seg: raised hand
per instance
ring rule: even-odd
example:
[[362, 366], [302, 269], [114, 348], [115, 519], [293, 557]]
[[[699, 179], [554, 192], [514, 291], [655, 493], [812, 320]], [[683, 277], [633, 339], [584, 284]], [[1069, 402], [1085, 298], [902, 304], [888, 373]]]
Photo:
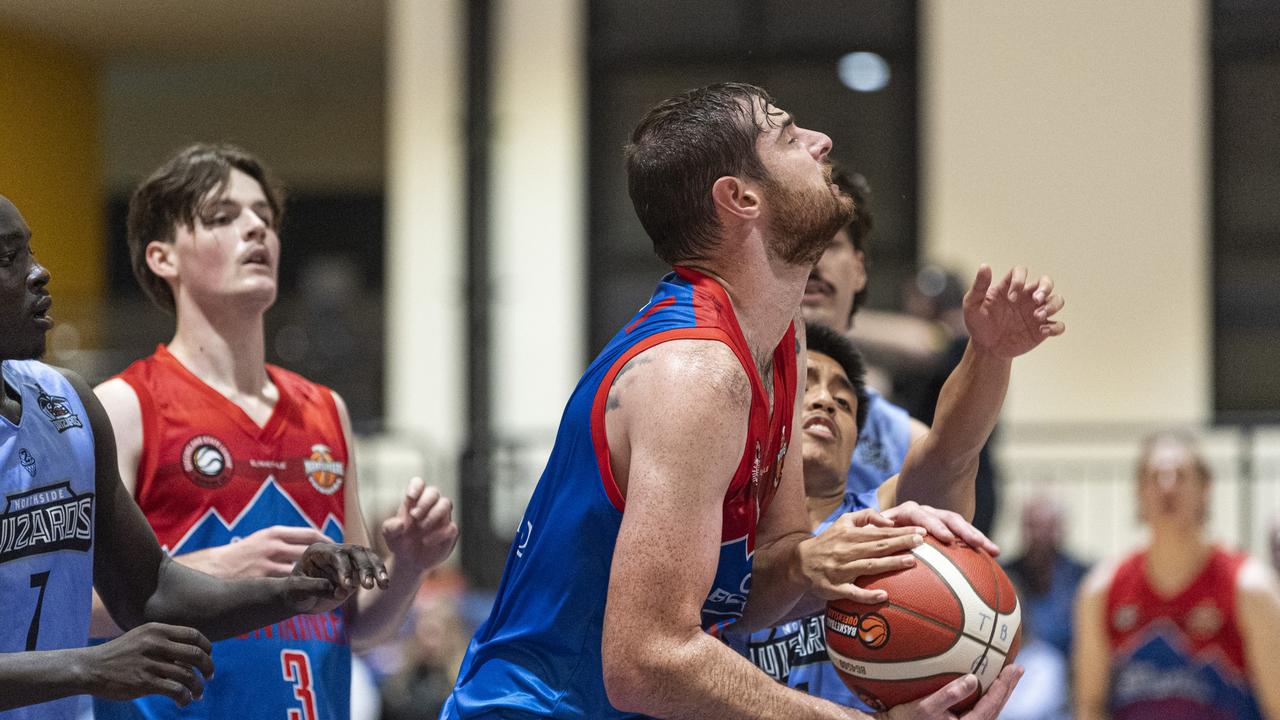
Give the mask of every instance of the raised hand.
[[951, 707], [973, 694], [978, 689], [978, 679], [973, 675], [966, 675], [953, 681], [934, 693], [918, 701], [897, 706], [879, 715], [887, 720], [958, 720], [996, 720], [1023, 673], [1022, 667], [1011, 665], [1004, 668], [971, 710], [959, 717], [950, 711]]
[[994, 557], [999, 554], [999, 548], [984, 534], [956, 512], [919, 504], [914, 501], [908, 501], [884, 511], [883, 516], [900, 525], [912, 525], [922, 527], [931, 535], [945, 543], [949, 544], [959, 539], [972, 547], [981, 548]]
[[1004, 358], [1014, 358], [1033, 349], [1049, 337], [1061, 335], [1065, 330], [1065, 324], [1052, 318], [1065, 306], [1061, 296], [1053, 294], [1054, 284], [1051, 278], [1043, 276], [1037, 281], [1028, 282], [1027, 268], [1015, 267], [997, 284], [992, 285], [992, 270], [983, 263], [978, 271], [971, 289], [966, 293], [963, 303], [964, 320], [972, 341], [975, 345]]
[[368, 548], [359, 545], [325, 542], [310, 545], [296, 564], [288, 581], [287, 598], [290, 606], [298, 612], [315, 613], [326, 612], [340, 606], [359, 588], [388, 587], [389, 576], [380, 558]]
[[433, 487], [427, 487], [421, 478], [413, 477], [406, 489], [405, 496], [395, 515], [382, 523], [382, 533], [389, 550], [396, 557], [397, 568], [404, 564], [414, 571], [424, 571], [437, 565], [449, 556], [457, 541], [459, 534], [458, 528], [451, 518], [452, 502]]
[[103, 698], [122, 701], [155, 694], [167, 696], [182, 707], [203, 696], [205, 679], [212, 677], [214, 669], [210, 654], [212, 646], [205, 636], [193, 628], [155, 623], [149, 623], [137, 627], [123, 635], [101, 645], [84, 648], [89, 693]]
[[915, 559], [908, 551], [922, 543], [924, 530], [918, 527], [894, 526], [892, 521], [871, 509], [842, 515], [819, 535], [799, 543], [800, 571], [811, 582], [813, 594], [827, 600], [846, 598], [856, 602], [871, 604], [885, 601], [887, 597], [883, 590], [870, 591], [853, 584], [857, 577], [914, 567]]

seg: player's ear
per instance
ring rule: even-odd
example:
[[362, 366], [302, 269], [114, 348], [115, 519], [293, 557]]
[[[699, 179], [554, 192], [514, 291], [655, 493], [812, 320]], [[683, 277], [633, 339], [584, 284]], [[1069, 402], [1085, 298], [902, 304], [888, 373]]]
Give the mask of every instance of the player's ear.
[[760, 213], [760, 197], [758, 189], [753, 185], [735, 176], [723, 176], [716, 180], [712, 187], [712, 198], [719, 217], [730, 222], [734, 220], [747, 221], [757, 219]]
[[156, 275], [161, 278], [170, 279], [176, 276], [177, 266], [174, 250], [174, 244], [170, 242], [152, 241], [145, 248], [144, 255], [148, 268]]

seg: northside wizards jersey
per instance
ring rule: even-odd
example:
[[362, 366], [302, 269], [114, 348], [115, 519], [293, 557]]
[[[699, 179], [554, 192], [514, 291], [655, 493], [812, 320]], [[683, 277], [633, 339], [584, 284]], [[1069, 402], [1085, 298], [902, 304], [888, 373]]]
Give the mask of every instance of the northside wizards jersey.
[[[283, 369], [268, 365], [266, 369], [280, 396], [267, 423], [260, 428], [240, 408], [188, 371], [162, 344], [153, 356], [134, 363], [119, 375], [136, 392], [141, 408], [143, 444], [134, 496], [167, 552], [176, 555], [227, 544], [273, 525], [312, 527], [342, 543], [344, 511], [344, 476], [348, 452], [332, 392]], [[310, 720], [349, 717], [351, 658], [346, 624], [341, 608], [327, 614], [299, 615], [241, 636], [212, 643], [216, 671], [202, 698], [182, 709], [166, 697], [152, 696], [129, 702], [94, 701], [97, 720], [120, 718], [223, 718], [244, 717]]]
[[[726, 643], [775, 680], [800, 691], [871, 714], [875, 711], [857, 698], [841, 679], [828, 655], [825, 634], [825, 609], [803, 618], [754, 632], [747, 636], [729, 629], [724, 635]], [[847, 490], [840, 504], [813, 531], [814, 536], [820, 535], [844, 514], [865, 509], [881, 510], [875, 489], [859, 494]]]
[[773, 499], [787, 449], [796, 382], [797, 339], [791, 325], [773, 353], [774, 415], [726, 292], [716, 281], [698, 272], [679, 267], [660, 282], [650, 302], [611, 341], [589, 367], [568, 402], [548, 464], [529, 503], [509, 555], [493, 609], [472, 640], [461, 667], [459, 679], [442, 712], [441, 718], [516, 718], [539, 717], [606, 719], [632, 717], [610, 706], [604, 686], [601, 654], [602, 628], [611, 564], [625, 503], [611, 471], [605, 428], [605, 402], [615, 376], [632, 357], [662, 342], [681, 339], [703, 339], [723, 342], [734, 351], [751, 381], [752, 393], [746, 444], [723, 500], [722, 542], [715, 580], [701, 611], [702, 629], [715, 633], [741, 616], [749, 591], [757, 523]]
[[1111, 649], [1111, 684], [1108, 702], [1110, 715], [1117, 720], [1254, 720], [1262, 717], [1249, 685], [1240, 627], [1236, 619], [1236, 578], [1246, 556], [1214, 547], [1205, 569], [1183, 590], [1172, 598], [1163, 598], [1147, 583], [1144, 552], [1130, 556], [1117, 568], [1106, 598], [1106, 627]]
[[[0, 417], [0, 544], [0, 597], [4, 597], [4, 612], [0, 613], [0, 653], [78, 648], [87, 644], [92, 595], [96, 473], [92, 428], [77, 391], [58, 370], [35, 361], [4, 361], [0, 367], [5, 385], [20, 393], [22, 409], [19, 424]], [[0, 720], [70, 720], [78, 715], [78, 698], [71, 697], [0, 712]]]

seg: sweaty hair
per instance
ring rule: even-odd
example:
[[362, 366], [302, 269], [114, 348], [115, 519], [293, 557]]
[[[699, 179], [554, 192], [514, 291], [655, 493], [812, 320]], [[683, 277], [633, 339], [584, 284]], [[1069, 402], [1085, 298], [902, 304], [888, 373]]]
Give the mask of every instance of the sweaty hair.
[[807, 351], [811, 353], [820, 353], [831, 358], [840, 366], [853, 388], [857, 403], [856, 426], [860, 435], [868, 415], [870, 399], [865, 387], [865, 366], [861, 355], [852, 342], [843, 334], [823, 324], [812, 322], [806, 322]]
[[1140, 477], [1147, 466], [1155, 446], [1162, 443], [1172, 443], [1184, 447], [1190, 454], [1197, 476], [1204, 484], [1212, 480], [1212, 473], [1200, 450], [1197, 440], [1190, 434], [1186, 432], [1165, 430], [1148, 435], [1143, 439], [1137, 465], [1136, 475]]
[[[869, 260], [866, 256], [866, 251], [873, 225], [873, 217], [870, 204], [871, 198], [871, 189], [865, 177], [858, 173], [851, 172], [844, 168], [838, 166], [834, 169], [832, 180], [841, 190], [852, 197], [854, 201], [854, 214], [852, 220], [843, 228], [848, 234], [856, 251], [864, 253], [863, 262], [864, 268], [869, 267]], [[855, 294], [850, 312], [851, 319], [866, 302], [868, 295], [869, 282]]]
[[755, 142], [773, 121], [764, 111], [774, 101], [765, 90], [748, 84], [722, 83], [688, 91], [658, 103], [647, 112], [634, 131], [625, 151], [629, 192], [637, 216], [653, 243], [655, 252], [665, 262], [673, 264], [704, 256], [718, 244], [719, 224], [710, 192], [716, 180], [725, 176], [742, 176], [761, 181], [769, 176], [756, 151]]
[[175, 312], [175, 300], [169, 283], [153, 273], [146, 263], [146, 247], [153, 241], [173, 243], [178, 224], [193, 230], [202, 203], [208, 195], [225, 187], [233, 169], [239, 170], [258, 182], [272, 211], [274, 227], [278, 232], [283, 214], [284, 192], [269, 171], [256, 157], [232, 145], [196, 144], [183, 149], [157, 170], [136, 189], [130, 200], [127, 219], [127, 237], [132, 269], [141, 287], [151, 300], [164, 310]]

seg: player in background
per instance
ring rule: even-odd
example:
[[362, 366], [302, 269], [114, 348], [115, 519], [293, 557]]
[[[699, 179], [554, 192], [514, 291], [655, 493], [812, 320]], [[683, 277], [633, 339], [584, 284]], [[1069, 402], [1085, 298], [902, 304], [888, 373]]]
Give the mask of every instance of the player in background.
[[1280, 686], [1268, 676], [1280, 661], [1280, 584], [1265, 564], [1222, 547], [1205, 536], [1211, 478], [1209, 468], [1190, 437], [1168, 433], [1155, 435], [1143, 443], [1137, 470], [1137, 497], [1140, 516], [1150, 527], [1149, 545], [1120, 561], [1101, 565], [1085, 578], [1077, 599], [1073, 651], [1076, 719], [1089, 720], [1108, 717], [1123, 720], [1158, 717], [1185, 720], [1280, 718]]
[[[850, 584], [857, 575], [902, 567], [905, 557], [891, 555], [922, 543], [922, 528], [896, 526], [873, 512], [841, 528], [840, 541], [821, 546], [809, 533], [800, 463], [787, 458], [804, 392], [795, 373], [804, 356], [800, 303], [810, 269], [852, 212], [852, 200], [831, 182], [828, 136], [802, 127], [759, 87], [720, 83], [659, 102], [641, 121], [626, 152], [630, 196], [659, 257], [676, 268], [660, 282], [651, 300], [611, 341], [584, 374], [568, 403], [551, 457], [525, 513], [490, 616], [474, 636], [442, 718], [539, 717], [608, 719], [630, 717], [857, 718], [865, 715], [776, 684], [716, 637], [730, 623], [765, 628], [793, 609], [802, 596], [881, 598]], [[893, 717], [949, 717], [945, 709], [977, 687], [967, 675], [921, 702], [895, 709]], [[992, 719], [1017, 680], [1018, 670], [1006, 670], [972, 715]]]
[[[0, 414], [0, 578], [5, 611], [0, 618], [0, 717], [4, 720], [70, 720], [76, 717], [80, 693], [122, 699], [157, 693], [182, 706], [201, 696], [205, 681], [214, 675], [209, 640], [235, 635], [301, 612], [324, 613], [340, 604], [359, 587], [386, 586], [387, 574], [379, 559], [365, 548], [324, 542], [304, 549], [291, 573], [280, 579], [217, 579], [170, 561], [119, 479], [112, 428], [100, 403], [78, 375], [39, 362], [52, 321], [48, 271], [34, 259], [29, 226], [9, 199], [0, 197], [0, 373], [3, 377]], [[86, 648], [94, 586], [114, 620], [129, 632], [105, 644]]]
[[[836, 233], [811, 273], [805, 289], [802, 306], [805, 321], [819, 323], [847, 334], [851, 333], [856, 315], [866, 302], [868, 281], [866, 250], [874, 225], [869, 184], [862, 175], [837, 169], [832, 178], [840, 188], [854, 199], [854, 217]], [[928, 426], [908, 415], [907, 411], [884, 398], [875, 388], [868, 386], [868, 418], [861, 430], [848, 475], [849, 490], [855, 493], [874, 491], [884, 482], [901, 471], [911, 443], [927, 434]], [[928, 498], [934, 506], [947, 507], [947, 503]]]
[[[254, 156], [231, 146], [194, 145], [179, 152], [138, 187], [129, 203], [128, 238], [133, 269], [145, 292], [162, 308], [177, 316], [173, 340], [95, 389], [115, 427], [120, 473], [168, 552], [179, 562], [221, 577], [275, 576], [286, 573], [303, 546], [327, 537], [365, 544], [368, 537], [360, 509], [353, 437], [346, 406], [338, 394], [265, 362], [264, 315], [276, 300], [283, 196], [267, 170]], [[389, 551], [389, 588], [358, 592], [354, 603], [334, 610], [320, 624], [283, 624], [214, 645], [214, 659], [224, 671], [209, 685], [202, 705], [187, 712], [225, 718], [252, 706], [258, 714], [300, 714], [299, 720], [347, 717], [350, 708], [351, 648], [373, 645], [397, 629], [425, 573], [447, 557], [458, 538], [449, 500], [414, 478], [397, 512], [381, 529]], [[96, 703], [96, 717], [172, 717], [180, 713], [164, 699], [145, 699], [129, 704]]]
[[[937, 486], [968, 488], [972, 509], [972, 486], [979, 452], [993, 428], [1005, 396], [1013, 358], [1031, 351], [1049, 336], [1061, 334], [1066, 328], [1053, 317], [1064, 304], [1047, 277], [1035, 284], [1025, 284], [1026, 270], [1017, 267], [993, 287], [990, 270], [983, 266], [964, 301], [965, 319], [972, 336], [969, 355], [949, 380], [940, 399], [935, 425], [915, 447], [902, 471], [875, 489], [860, 491], [849, 487], [850, 465], [870, 410], [861, 356], [844, 334], [818, 323], [808, 322], [807, 380], [801, 414], [804, 484], [810, 527], [818, 542], [835, 541], [842, 525], [860, 522], [858, 513], [885, 507], [884, 516], [920, 524], [945, 542], [959, 538], [996, 555], [999, 549], [956, 512], [901, 500], [902, 496], [928, 496]], [[843, 683], [827, 658], [822, 606], [800, 603], [790, 614], [797, 619], [751, 634], [749, 638], [730, 632], [729, 643], [775, 679], [797, 689], [847, 706], [865, 708]], [[954, 492], [944, 496], [956, 506], [967, 506]], [[921, 456], [946, 460], [930, 464], [915, 462]]]

